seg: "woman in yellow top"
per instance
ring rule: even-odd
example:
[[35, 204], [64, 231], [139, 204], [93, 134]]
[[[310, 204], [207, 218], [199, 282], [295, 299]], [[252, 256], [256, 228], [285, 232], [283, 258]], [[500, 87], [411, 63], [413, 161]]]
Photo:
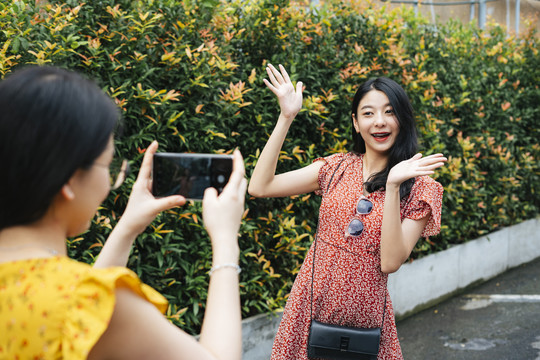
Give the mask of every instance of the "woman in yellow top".
[[109, 169], [113, 160], [113, 131], [119, 118], [119, 111], [112, 101], [93, 83], [74, 73], [52, 67], [31, 67], [13, 73], [0, 83], [0, 135], [2, 166], [0, 188], [0, 359], [241, 359], [241, 322], [238, 277], [238, 255], [237, 235], [243, 211], [246, 183], [240, 152], [235, 153], [233, 173], [227, 186], [219, 196], [214, 189], [207, 189], [203, 202], [203, 219], [212, 243], [213, 261], [206, 311], [199, 342], [174, 326], [161, 314], [166, 308], [166, 300], [156, 291], [141, 283], [135, 274], [124, 267], [133, 241], [161, 211], [185, 204], [185, 198], [178, 196], [156, 199], [150, 193], [152, 158], [158, 146], [154, 141], [148, 148], [124, 214], [109, 238], [94, 267], [66, 258], [66, 239], [87, 230], [91, 219], [111, 188]]

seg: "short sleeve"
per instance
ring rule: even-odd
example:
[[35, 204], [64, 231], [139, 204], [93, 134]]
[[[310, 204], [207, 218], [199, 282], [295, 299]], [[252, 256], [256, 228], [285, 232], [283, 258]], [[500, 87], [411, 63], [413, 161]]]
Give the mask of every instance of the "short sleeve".
[[64, 359], [86, 359], [90, 351], [108, 327], [116, 303], [115, 292], [117, 288], [126, 288], [153, 304], [163, 313], [166, 311], [168, 304], [166, 299], [152, 288], [142, 283], [138, 277], [128, 268], [95, 269], [86, 273], [76, 286], [71, 296], [72, 303], [65, 320], [62, 349]]
[[436, 235], [440, 232], [441, 224], [442, 199], [443, 195], [443, 188], [441, 184], [427, 176], [417, 177], [411, 192], [410, 197], [404, 210], [403, 217], [415, 220], [421, 219], [429, 215], [428, 221], [421, 235], [423, 237], [427, 237]]
[[343, 160], [346, 155], [345, 153], [338, 153], [325, 157], [321, 157], [314, 160], [313, 162], [320, 161], [324, 161], [324, 164], [319, 171], [318, 178], [319, 190], [315, 191], [315, 194], [321, 196], [326, 188], [327, 188], [330, 181], [331, 177], [339, 163]]

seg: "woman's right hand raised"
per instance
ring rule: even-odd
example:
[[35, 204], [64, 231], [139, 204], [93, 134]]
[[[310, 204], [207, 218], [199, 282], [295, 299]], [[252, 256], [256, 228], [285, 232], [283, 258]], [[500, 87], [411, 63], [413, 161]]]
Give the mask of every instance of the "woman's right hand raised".
[[267, 87], [277, 96], [281, 111], [281, 115], [285, 117], [288, 120], [293, 120], [302, 107], [302, 102], [303, 98], [302, 96], [303, 86], [302, 82], [298, 81], [295, 88], [291, 81], [287, 72], [283, 66], [279, 64], [279, 71], [271, 64], [269, 64], [266, 69], [270, 80], [264, 79], [263, 80]]

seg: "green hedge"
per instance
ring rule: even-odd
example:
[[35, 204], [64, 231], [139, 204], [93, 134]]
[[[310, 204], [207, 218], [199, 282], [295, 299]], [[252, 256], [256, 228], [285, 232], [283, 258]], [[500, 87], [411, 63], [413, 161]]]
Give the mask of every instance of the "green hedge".
[[[243, 151], [249, 175], [274, 125], [279, 109], [275, 98], [263, 83], [265, 63], [284, 64], [294, 80], [301, 80], [306, 84], [304, 108], [293, 125], [282, 152], [279, 172], [309, 164], [315, 158], [350, 149], [350, 101], [358, 84], [369, 77], [386, 75], [402, 83], [415, 106], [424, 152], [442, 152], [449, 156], [449, 164], [435, 175], [445, 188], [442, 235], [418, 242], [413, 259], [537, 216], [540, 208], [539, 181], [540, 56], [538, 39], [532, 30], [519, 38], [507, 38], [504, 30], [494, 25], [487, 31], [454, 22], [436, 28], [406, 9], [389, 10], [361, 2], [332, 1], [316, 9], [287, 1], [260, 1], [97, 0], [91, 1], [52, 1], [35, 8], [35, 2], [14, 1], [0, 4], [0, 74], [4, 75], [24, 64], [54, 64], [79, 71], [95, 79], [121, 106], [125, 120], [124, 133], [116, 139], [118, 151], [139, 166], [144, 148], [155, 138], [161, 143], [160, 151], [229, 153], [237, 146]], [[241, 288], [244, 317], [281, 308], [313, 236], [320, 199], [312, 194], [282, 199], [248, 199], [240, 239], [242, 254]], [[193, 204], [162, 214], [136, 242], [129, 264], [143, 279], [170, 299], [169, 318], [188, 331], [196, 334], [200, 328], [211, 260], [210, 245], [202, 225], [200, 204]], [[70, 241], [70, 255], [91, 264], [125, 205], [134, 174], [123, 189], [113, 192], [104, 204], [87, 233]]]

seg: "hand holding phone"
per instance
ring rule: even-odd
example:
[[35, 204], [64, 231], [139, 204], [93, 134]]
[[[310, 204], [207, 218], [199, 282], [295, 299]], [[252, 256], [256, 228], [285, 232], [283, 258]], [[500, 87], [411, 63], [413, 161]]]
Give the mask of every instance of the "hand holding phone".
[[187, 199], [192, 200], [201, 201], [204, 195], [204, 191], [209, 187], [217, 189], [218, 194], [222, 192], [230, 177], [233, 167], [233, 155], [213, 154], [173, 153], [156, 153], [153, 160], [152, 187], [152, 192], [155, 197], [164, 197], [172, 195], [181, 195]]
[[[133, 187], [125, 210], [117, 225], [113, 231], [110, 237], [120, 236], [123, 244], [131, 244], [137, 235], [143, 232], [146, 228], [155, 218], [161, 212], [172, 208], [184, 205], [186, 201], [184, 197], [178, 196], [163, 197], [156, 199], [151, 192], [151, 174], [153, 166], [152, 163], [153, 157], [158, 147], [158, 143], [154, 140], [147, 149], [144, 156], [139, 173]], [[113, 259], [107, 264], [114, 264], [118, 266], [125, 266], [129, 252], [129, 248], [124, 248], [127, 249], [121, 256], [113, 251]], [[115, 259], [125, 257], [125, 260], [119, 262]], [[98, 259], [104, 259], [102, 253]], [[111, 243], [115, 243], [114, 239]]]
[[244, 210], [244, 205], [247, 186], [247, 180], [245, 177], [244, 163], [239, 150], [234, 151], [233, 171], [229, 181], [219, 196], [214, 188], [208, 188], [205, 192], [203, 203], [203, 219], [204, 225], [212, 241], [213, 255], [214, 265], [237, 262], [239, 252], [237, 238], [240, 225]]

